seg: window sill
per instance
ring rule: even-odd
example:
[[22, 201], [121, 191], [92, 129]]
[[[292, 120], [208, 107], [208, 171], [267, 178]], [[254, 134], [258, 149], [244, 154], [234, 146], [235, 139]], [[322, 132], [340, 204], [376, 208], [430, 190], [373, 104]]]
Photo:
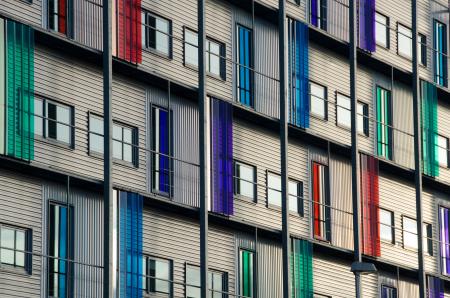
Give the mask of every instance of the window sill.
[[72, 144], [68, 144], [64, 142], [56, 140], [50, 138], [46, 138], [42, 136], [38, 135], [35, 135], [35, 139], [38, 139], [40, 142], [48, 144], [56, 147], [70, 151], [74, 151], [75, 149], [73, 145]]
[[[269, 203], [265, 205], [268, 209], [276, 211], [280, 213], [282, 212], [282, 207], [279, 206], [274, 204], [269, 204]], [[302, 217], [298, 211], [295, 211], [289, 210], [289, 215], [291, 216], [300, 217], [300, 218]]]
[[379, 44], [376, 43], [376, 47], [384, 50], [389, 51], [390, 49], [387, 45], [383, 45]]
[[[143, 48], [143, 51], [154, 55], [164, 59], [168, 61], [173, 61], [172, 53], [171, 53], [168, 55], [167, 55], [164, 53], [163, 53], [151, 48]], [[172, 52], [171, 49], [170, 52]]]
[[325, 123], [328, 122], [328, 117], [323, 117], [319, 115], [315, 114], [311, 114], [311, 111], [310, 113], [310, 117], [314, 119], [318, 120]]
[[255, 198], [248, 197], [243, 195], [235, 194], [234, 193], [234, 198], [238, 200], [243, 201], [249, 203], [253, 204], [251, 205], [256, 205], [257, 203], [257, 199]]
[[[226, 79], [223, 78], [219, 75], [217, 75], [213, 73], [206, 71], [206, 75], [209, 79], [210, 78], [214, 79], [220, 82], [226, 82]], [[189, 63], [183, 62], [183, 65], [187, 68], [193, 71], [199, 72], [198, 71], [198, 66], [194, 65]]]

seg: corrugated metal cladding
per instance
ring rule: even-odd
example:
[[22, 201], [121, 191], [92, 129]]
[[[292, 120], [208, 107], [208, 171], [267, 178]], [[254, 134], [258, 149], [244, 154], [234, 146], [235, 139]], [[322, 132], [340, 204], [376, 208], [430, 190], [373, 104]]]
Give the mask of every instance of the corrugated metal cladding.
[[32, 275], [5, 270], [0, 270], [0, 297], [39, 297], [41, 284], [40, 277], [43, 273], [41, 265], [41, 260], [39, 256], [42, 252], [42, 229], [41, 216], [42, 218], [41, 186], [37, 180], [29, 177], [21, 176], [3, 169], [0, 173], [0, 223], [6, 225], [10, 225], [31, 230], [33, 239], [32, 251], [37, 255], [33, 256], [32, 267]]
[[[52, 183], [47, 181], [43, 186], [42, 191], [42, 225], [43, 229], [42, 236], [42, 245], [44, 254], [48, 254], [47, 236], [49, 202], [67, 204], [73, 207], [74, 233], [73, 237], [74, 251], [73, 266], [74, 274], [73, 283], [75, 297], [101, 297], [102, 293], [103, 272], [100, 267], [103, 263], [103, 209], [102, 196], [98, 194], [75, 188], [70, 188], [70, 194], [68, 199], [66, 185]], [[45, 269], [41, 281], [41, 290], [42, 296], [46, 296], [47, 286], [47, 273]], [[43, 257], [41, 266], [47, 269], [47, 259]]]
[[[438, 104], [438, 131], [439, 135], [449, 138], [450, 136], [450, 105], [447, 103], [442, 102], [444, 101], [439, 101]], [[434, 178], [440, 181], [444, 181], [448, 183], [450, 180], [450, 170], [448, 167], [444, 167], [440, 166], [439, 171], [439, 176]]]
[[381, 272], [378, 273], [378, 286], [380, 289], [382, 285], [389, 286], [397, 288], [397, 294], [399, 298], [415, 298], [419, 297], [419, 288], [417, 282], [411, 279], [402, 277], [399, 279], [396, 273]]
[[23, 20], [24, 23], [28, 23], [37, 26], [41, 26], [42, 10], [42, 2], [47, 0], [33, 0], [32, 3], [27, 3], [27, 1], [5, 0], [1, 0], [0, 3], [0, 13], [4, 12], [4, 13], [8, 14], [17, 19]]
[[[198, 130], [198, 108], [195, 102], [173, 95], [168, 96], [167, 90], [156, 89], [148, 89], [146, 93], [147, 103], [147, 148], [151, 149], [151, 135], [152, 131], [151, 122], [151, 111], [152, 105], [164, 108], [170, 108], [173, 114], [172, 118], [173, 144], [174, 186], [173, 201], [187, 205], [199, 207], [199, 179]], [[152, 173], [152, 168], [150, 164], [151, 158], [150, 151], [147, 154], [147, 191], [152, 192], [152, 186], [151, 181]]]
[[327, 2], [327, 13], [326, 17], [327, 25], [327, 32], [341, 40], [349, 41], [349, 0], [343, 0], [335, 1], [337, 0], [332, 0]]
[[73, 28], [74, 33], [73, 36], [74, 40], [95, 49], [102, 50], [102, 10], [103, 0], [73, 0], [74, 11], [73, 16], [74, 21]]

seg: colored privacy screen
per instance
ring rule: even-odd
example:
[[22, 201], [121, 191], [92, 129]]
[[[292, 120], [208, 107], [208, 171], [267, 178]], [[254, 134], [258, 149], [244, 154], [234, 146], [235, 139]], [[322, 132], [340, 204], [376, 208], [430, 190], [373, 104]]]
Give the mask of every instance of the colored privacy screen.
[[358, 0], [358, 11], [359, 33], [359, 46], [360, 48], [373, 53], [376, 49], [375, 36], [375, 0]]
[[29, 160], [33, 159], [34, 155], [34, 42], [34, 37], [33, 30], [27, 26], [12, 21], [0, 19], [0, 77], [6, 77], [6, 81], [0, 79], [0, 107], [2, 107], [0, 114], [0, 154], [6, 154], [17, 158]]
[[424, 174], [434, 177], [439, 176], [438, 149], [438, 135], [437, 102], [437, 90], [435, 86], [430, 83], [421, 80], [421, 115], [422, 137], [422, 148], [423, 170]]
[[232, 216], [233, 213], [233, 133], [232, 122], [233, 116], [232, 105], [226, 102], [212, 98], [211, 101], [211, 175], [212, 211]]
[[308, 71], [309, 64], [308, 57], [308, 46], [309, 42], [308, 31], [308, 26], [300, 22], [289, 19], [288, 38], [289, 78], [289, 122], [294, 125], [304, 128], [309, 128], [309, 110]]
[[292, 287], [292, 297], [301, 298], [309, 298], [313, 296], [313, 268], [312, 257], [313, 251], [312, 244], [306, 240], [292, 239], [291, 246], [292, 253], [291, 256]]
[[142, 277], [143, 267], [142, 263], [143, 243], [143, 219], [142, 215], [143, 211], [143, 196], [134, 193], [119, 192], [118, 202], [119, 208], [119, 242], [120, 290], [120, 297], [129, 297], [138, 298], [142, 297]]
[[380, 256], [380, 239], [379, 216], [379, 189], [378, 160], [373, 157], [362, 154], [361, 157], [361, 192], [362, 214], [363, 244], [363, 250], [364, 254], [374, 256]]
[[113, 21], [112, 19], [113, 30], [112, 34], [113, 40], [113, 55], [119, 58], [127, 61], [131, 63], [137, 64], [142, 62], [142, 50], [141, 5], [141, 0], [113, 0]]

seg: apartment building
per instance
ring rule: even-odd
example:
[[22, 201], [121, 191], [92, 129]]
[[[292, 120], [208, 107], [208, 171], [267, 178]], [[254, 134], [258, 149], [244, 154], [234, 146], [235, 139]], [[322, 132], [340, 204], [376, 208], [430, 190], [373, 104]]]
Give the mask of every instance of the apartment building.
[[[283, 297], [282, 194], [282, 153], [280, 147], [280, 124], [279, 5], [277, 0], [207, 0], [205, 5], [206, 55], [206, 119], [202, 119], [199, 108], [197, 1], [139, 0], [112, 0], [112, 52], [113, 56], [112, 113], [113, 252], [114, 297], [200, 297], [201, 223], [199, 216], [201, 190], [200, 150], [206, 149], [205, 185], [208, 202], [208, 297]], [[1, 0], [0, 11], [0, 297], [103, 297], [104, 232], [103, 163], [104, 150], [102, 49], [103, 42], [102, 0]], [[449, 2], [441, 0], [361, 0], [357, 2], [357, 71], [355, 75], [358, 150], [359, 212], [360, 246], [364, 263], [373, 263], [377, 270], [361, 277], [361, 297], [404, 298], [419, 297], [422, 290], [430, 297], [450, 297], [450, 233], [448, 228], [450, 209], [450, 91], [448, 82]], [[352, 182], [351, 139], [350, 0], [286, 0], [286, 36], [288, 135], [287, 158], [289, 217], [291, 297], [347, 298], [356, 296], [355, 277], [351, 269], [354, 257]], [[413, 24], [418, 28], [417, 42], [419, 123], [414, 122]], [[419, 125], [421, 167], [416, 172], [414, 154], [414, 125]], [[420, 202], [418, 206], [415, 173], [421, 173]], [[419, 207], [423, 216], [420, 242], [417, 217]], [[425, 272], [425, 283], [420, 285], [420, 267]], [[199, 132], [203, 125], [206, 132], [204, 144]], [[413, 18], [413, 3], [417, 1], [417, 18]]]

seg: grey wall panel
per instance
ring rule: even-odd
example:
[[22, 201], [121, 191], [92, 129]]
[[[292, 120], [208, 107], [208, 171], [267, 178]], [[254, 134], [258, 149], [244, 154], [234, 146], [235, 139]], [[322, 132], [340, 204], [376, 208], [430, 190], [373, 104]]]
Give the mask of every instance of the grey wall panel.
[[[198, 131], [198, 110], [197, 105], [193, 102], [177, 96], [170, 96], [170, 108], [173, 114], [173, 136], [174, 176], [174, 190], [173, 201], [193, 206], [199, 206], [198, 196], [199, 192], [199, 186], [198, 184], [199, 178]], [[161, 107], [165, 108], [169, 107], [169, 100], [167, 92], [159, 89], [147, 89], [147, 128], [148, 132], [147, 139], [147, 148], [151, 149], [151, 108], [152, 104]], [[151, 192], [151, 167], [150, 162], [151, 154], [147, 152], [147, 191]]]
[[398, 164], [411, 169], [414, 168], [414, 153], [413, 118], [413, 108], [411, 88], [401, 83], [395, 83], [393, 93], [393, 135], [394, 162]]
[[271, 241], [262, 240], [257, 242], [258, 272], [258, 297], [282, 297], [283, 292], [282, 285], [283, 278], [282, 263], [282, 249], [280, 243], [276, 243]]
[[398, 297], [401, 298], [416, 298], [420, 297], [419, 294], [419, 287], [418, 283], [412, 280], [403, 278], [399, 280], [398, 285], [399, 285], [398, 290]]
[[327, 25], [327, 32], [333, 36], [341, 40], [349, 42], [349, 0], [332, 0], [327, 2], [327, 19], [326, 17]]
[[[450, 139], [450, 105], [440, 100], [438, 103], [438, 134], [449, 139]], [[434, 179], [441, 181], [446, 183], [450, 183], [450, 169], [442, 164], [439, 169], [439, 176]]]
[[73, 23], [74, 21], [73, 30], [73, 36], [74, 40], [85, 45], [102, 51], [103, 46], [103, 42], [102, 40], [103, 36], [102, 32], [103, 28], [102, 15], [102, 10], [103, 0], [74, 0], [73, 5], [74, 9], [73, 14]]
[[374, 273], [374, 274], [363, 275], [361, 276], [362, 288], [362, 297], [365, 298], [379, 298], [379, 296], [378, 273]]
[[31, 4], [26, 1], [6, 0], [2, 0], [0, 3], [0, 13], [4, 13], [11, 16], [16, 19], [20, 20], [24, 23], [36, 26], [41, 27], [42, 21], [42, 1], [46, 0], [33, 0]]
[[351, 186], [352, 186], [351, 177], [351, 165], [349, 161], [334, 155], [330, 161], [330, 180], [331, 208], [331, 225], [332, 229], [331, 233], [332, 245], [353, 250], [353, 224]]
[[297, 4], [295, 0], [290, 0], [286, 1], [286, 9], [287, 15], [301, 21], [305, 23], [308, 23], [308, 18], [307, 10], [308, 0], [301, 0], [299, 4]]
[[[178, 284], [174, 284], [174, 297], [184, 297], [185, 293], [185, 288], [183, 284], [178, 283], [185, 283], [185, 266], [188, 264], [199, 266], [200, 262], [199, 251], [199, 226], [194, 220], [178, 216], [174, 217], [173, 214], [155, 210], [148, 208], [144, 208], [143, 221], [143, 249], [144, 253], [151, 256], [169, 259], [173, 261], [173, 279]], [[209, 243], [210, 247], [209, 260], [209, 268], [227, 273], [229, 280], [229, 291], [234, 293], [235, 275], [235, 263], [234, 234], [211, 225], [209, 235]]]
[[[313, 276], [314, 292], [318, 294], [329, 296], [336, 298], [346, 298], [355, 296], [354, 277], [353, 273], [350, 270], [350, 262], [346, 262], [338, 260], [333, 256], [329, 256], [322, 254], [314, 253], [313, 260]], [[339, 277], [337, 278], [330, 278], [332, 277]]]
[[38, 181], [24, 176], [20, 176], [14, 173], [4, 170], [0, 171], [0, 189], [2, 190], [0, 194], [0, 224], [9, 225], [22, 228], [31, 229], [32, 233], [32, 250], [35, 255], [32, 258], [32, 276], [18, 270], [12, 270], [5, 265], [1, 265], [0, 276], [0, 297], [39, 297], [41, 286], [41, 275], [43, 272], [41, 265], [41, 257], [38, 256], [42, 253], [41, 193], [42, 189]]
[[[43, 235], [43, 252], [48, 255], [48, 244], [45, 239], [48, 239], [48, 222], [49, 202], [56, 202], [62, 204], [69, 204], [73, 209], [73, 220], [74, 236], [73, 234], [74, 252], [73, 264], [74, 276], [73, 280], [74, 294], [77, 297], [100, 297], [102, 294], [103, 270], [97, 266], [102, 266], [103, 262], [103, 206], [101, 194], [93, 193], [74, 188], [70, 188], [69, 200], [67, 202], [67, 189], [65, 185], [46, 182], [43, 186], [42, 217]], [[47, 287], [47, 276], [43, 274], [42, 281], [42, 288], [45, 294]], [[41, 265], [46, 268], [46, 258]]]
[[[65, 147], [52, 144], [38, 137], [35, 143], [35, 159], [33, 163], [46, 165], [56, 169], [96, 179], [101, 179], [103, 162], [100, 158], [88, 155], [88, 112], [103, 115], [102, 102], [102, 81], [100, 71], [87, 64], [38, 46], [35, 52], [35, 91], [46, 98], [70, 105], [75, 108], [75, 150]], [[139, 145], [145, 144], [146, 127], [145, 122], [145, 89], [119, 76], [115, 76], [113, 86], [113, 120], [138, 128], [139, 134]], [[121, 186], [130, 187], [145, 191], [146, 166], [145, 161], [145, 150], [139, 150], [139, 168], [115, 163], [113, 175], [114, 183]]]

